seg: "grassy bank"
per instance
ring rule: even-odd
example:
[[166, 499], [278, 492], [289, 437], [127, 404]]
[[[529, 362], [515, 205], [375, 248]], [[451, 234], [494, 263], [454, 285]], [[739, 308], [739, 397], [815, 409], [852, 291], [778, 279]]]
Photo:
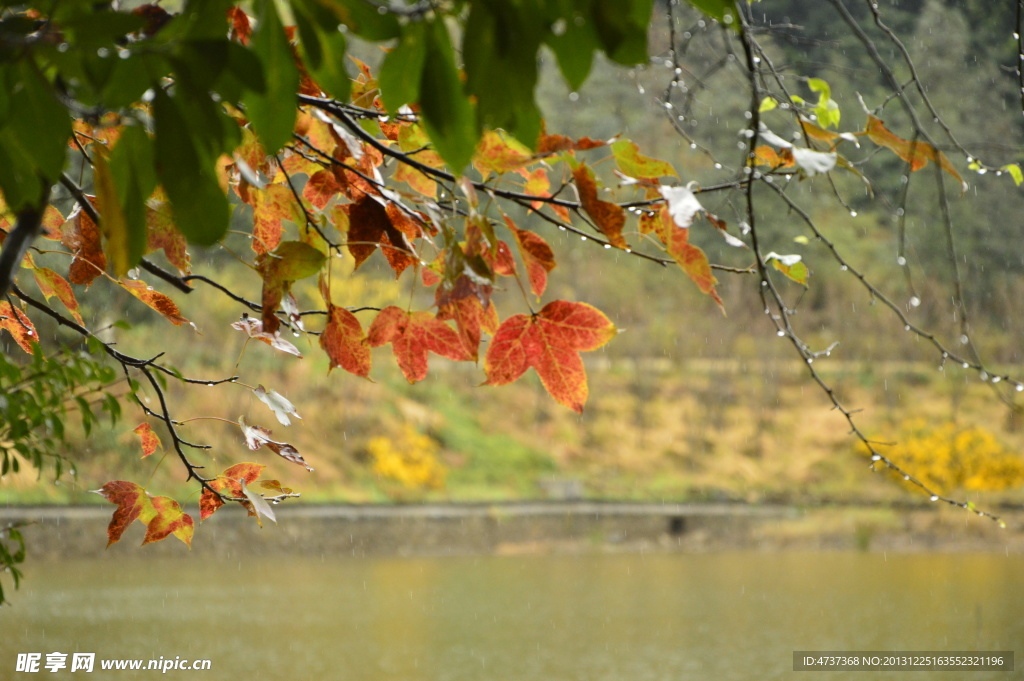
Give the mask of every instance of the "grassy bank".
[[[284, 429], [247, 389], [230, 385], [182, 393], [181, 402], [192, 415], [214, 414], [275, 427], [275, 436], [294, 444], [317, 472], [311, 474], [264, 451], [248, 452], [237, 427], [217, 420], [194, 420], [182, 428], [183, 436], [214, 448], [196, 455], [213, 472], [244, 459], [265, 462], [274, 476], [312, 501], [379, 502], [513, 500], [577, 495], [590, 499], [818, 503], [895, 503], [926, 500], [880, 473], [872, 474], [840, 414], [830, 409], [821, 392], [808, 382], [802, 366], [786, 361], [734, 360], [674, 362], [593, 361], [590, 368], [591, 401], [582, 417], [556, 405], [534, 378], [499, 389], [481, 387], [477, 369], [432, 360], [437, 377], [409, 386], [380, 352], [376, 383], [327, 373], [317, 359], [295, 362], [278, 375], [264, 376], [267, 385], [295, 400], [303, 419]], [[994, 406], [990, 389], [965, 371], [901, 363], [849, 363], [822, 361], [819, 368], [848, 407], [864, 410], [856, 416], [863, 431], [875, 440], [903, 443], [884, 450], [896, 457], [901, 447], [941, 431], [956, 434], [975, 427], [991, 438], [991, 454], [1020, 460], [1024, 447], [1024, 432], [1013, 414]], [[95, 431], [76, 446], [77, 476], [54, 481], [28, 473], [7, 476], [0, 484], [0, 503], [105, 503], [89, 491], [112, 479], [131, 479], [153, 491], [193, 502], [196, 492], [182, 483], [182, 470], [173, 453], [140, 460], [132, 416], [110, 429]], [[983, 505], [1024, 501], [1021, 486], [984, 492], [975, 481], [940, 490]], [[385, 454], [410, 470], [403, 480], [381, 471], [380, 460]], [[435, 477], [417, 485], [417, 465], [429, 465]], [[253, 352], [246, 362], [263, 361]], [[939, 465], [927, 460], [914, 465]]]

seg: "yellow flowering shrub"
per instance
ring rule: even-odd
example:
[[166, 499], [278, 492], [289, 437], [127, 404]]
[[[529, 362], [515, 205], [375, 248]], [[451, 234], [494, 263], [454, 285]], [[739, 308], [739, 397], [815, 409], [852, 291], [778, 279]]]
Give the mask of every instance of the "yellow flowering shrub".
[[903, 424], [898, 443], [885, 454], [905, 471], [936, 491], [945, 492], [956, 489], [971, 491], [998, 491], [1024, 485], [1024, 457], [1005, 448], [992, 432], [979, 427], [959, 427], [953, 423], [933, 425], [923, 419], [914, 419]]
[[406, 425], [401, 435], [397, 440], [384, 436], [373, 437], [367, 444], [367, 449], [372, 457], [374, 473], [384, 481], [398, 483], [398, 491], [385, 485], [385, 491], [394, 496], [403, 496], [403, 492], [443, 488], [446, 474], [444, 467], [437, 457], [439, 450], [437, 442], [427, 435], [416, 431], [412, 426]]

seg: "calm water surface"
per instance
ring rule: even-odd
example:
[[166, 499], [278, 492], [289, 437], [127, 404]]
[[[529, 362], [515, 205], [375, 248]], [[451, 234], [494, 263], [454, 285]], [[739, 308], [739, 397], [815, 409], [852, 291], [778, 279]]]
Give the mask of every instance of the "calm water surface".
[[[1001, 555], [923, 555], [739, 552], [694, 555], [658, 554], [374, 559], [325, 559], [269, 555], [260, 560], [114, 559], [32, 564], [13, 607], [0, 612], [0, 678], [111, 679], [195, 678], [204, 681], [250, 679], [315, 679], [431, 681], [609, 681], [793, 679], [800, 681], [891, 678], [906, 681], [963, 678], [980, 681], [1022, 678], [1021, 672], [930, 673], [792, 672], [792, 650], [1016, 650], [1018, 671], [1024, 667], [1024, 557]], [[98, 658], [209, 658], [211, 671], [169, 671], [14, 674], [17, 652], [95, 652]]]

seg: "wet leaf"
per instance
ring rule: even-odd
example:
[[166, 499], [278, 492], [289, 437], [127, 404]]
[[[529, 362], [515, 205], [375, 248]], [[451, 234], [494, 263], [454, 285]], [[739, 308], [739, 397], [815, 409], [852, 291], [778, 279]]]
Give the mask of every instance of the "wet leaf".
[[437, 152], [445, 159], [455, 175], [459, 177], [473, 156], [478, 134], [474, 108], [464, 91], [463, 85], [454, 61], [454, 55], [449, 34], [444, 21], [437, 19], [427, 23], [424, 36], [426, 53], [420, 86], [420, 100], [423, 124]]
[[584, 164], [580, 164], [573, 170], [573, 174], [583, 207], [586, 212], [594, 221], [597, 227], [608, 239], [613, 246], [624, 249], [629, 246], [621, 234], [625, 223], [625, 210], [618, 205], [598, 199], [596, 182], [591, 170]]
[[[118, 506], [113, 515], [108, 527], [108, 547], [119, 540], [129, 525], [141, 516], [152, 518], [155, 514], [150, 498], [145, 489], [135, 483], [124, 481], [113, 481], [106, 483], [101, 489], [93, 491]], [[144, 524], [148, 521], [143, 519]]]
[[145, 237], [144, 232], [140, 232], [136, 235], [130, 230], [107, 159], [107, 152], [96, 147], [93, 152], [94, 181], [97, 194], [96, 200], [101, 220], [101, 227], [106, 240], [106, 247], [104, 252], [108, 257], [115, 277], [122, 277], [134, 266], [141, 255]]
[[194, 529], [194, 523], [192, 517], [182, 511], [177, 501], [165, 496], [151, 497], [151, 505], [155, 515], [147, 522], [147, 531], [143, 541], [143, 545], [162, 540], [173, 534], [178, 539], [190, 547]]
[[190, 256], [187, 250], [187, 243], [183, 234], [175, 227], [171, 215], [170, 207], [166, 202], [153, 201], [148, 204], [146, 217], [148, 236], [147, 252], [162, 250], [167, 259], [181, 274], [185, 275], [191, 272]]
[[703, 250], [689, 242], [689, 230], [676, 226], [668, 230], [666, 245], [668, 252], [687, 275], [698, 287], [702, 292], [712, 297], [724, 313], [724, 305], [715, 288], [717, 281], [713, 274], [707, 257]]
[[73, 284], [88, 286], [97, 277], [105, 271], [107, 262], [102, 247], [99, 228], [78, 204], [62, 227], [62, 244], [75, 254], [69, 270], [68, 280]]
[[610, 147], [619, 169], [626, 175], [634, 178], [655, 179], [666, 176], [678, 177], [672, 165], [667, 162], [652, 158], [639, 153], [639, 146], [630, 140], [620, 139], [611, 144]]
[[268, 442], [272, 441], [272, 431], [261, 426], [249, 425], [244, 417], [240, 417], [238, 422], [247, 446], [250, 450], [255, 451]]
[[784, 255], [780, 255], [774, 252], [765, 255], [765, 262], [771, 263], [773, 267], [795, 282], [805, 286], [809, 275], [807, 267], [802, 261], [802, 257], [798, 254]]
[[267, 390], [260, 384], [253, 392], [255, 396], [272, 410], [280, 423], [285, 426], [291, 425], [290, 415], [301, 420], [301, 416], [297, 414], [295, 407], [290, 401], [275, 391], [271, 390]]
[[310, 177], [303, 190], [302, 195], [311, 205], [322, 211], [332, 199], [342, 191], [341, 187], [331, 170], [320, 170]]
[[304, 459], [295, 447], [291, 444], [274, 441], [265, 442], [266, 447], [288, 461], [303, 466], [309, 473], [315, 470], [307, 464]]
[[[233, 465], [225, 470], [216, 478], [209, 483], [210, 487], [226, 496], [238, 498], [243, 497], [242, 484], [251, 484], [257, 480], [266, 467], [262, 464], [246, 462]], [[200, 501], [200, 521], [205, 520], [224, 504], [223, 498], [204, 488]], [[255, 515], [247, 501], [242, 504], [249, 510], [250, 515]]]
[[930, 160], [936, 163], [944, 170], [960, 182], [962, 190], [966, 192], [966, 184], [944, 154], [926, 142], [918, 141], [908, 141], [897, 136], [886, 128], [881, 120], [869, 114], [865, 132], [872, 141], [891, 150], [909, 164], [911, 171], [917, 171], [924, 167]]
[[262, 321], [248, 316], [244, 315], [241, 320], [232, 323], [232, 327], [245, 333], [251, 338], [262, 342], [283, 352], [302, 358], [301, 352], [291, 343], [281, 337], [279, 331], [272, 334], [263, 331]]
[[503, 385], [516, 380], [530, 367], [534, 368], [548, 392], [560, 403], [581, 413], [588, 395], [587, 379], [580, 352], [594, 350], [604, 345], [617, 333], [616, 328], [603, 313], [588, 304], [554, 300], [535, 315], [518, 314], [504, 321], [492, 339], [484, 359], [484, 367], [489, 385]]
[[276, 518], [270, 504], [259, 494], [251, 490], [243, 479], [241, 485], [241, 489], [243, 494], [249, 501], [257, 519], [257, 523], [262, 527], [262, 517], [266, 517], [276, 523]]
[[299, 216], [300, 209], [291, 190], [283, 184], [270, 184], [263, 190], [253, 188], [248, 191], [253, 207], [253, 238], [251, 244], [252, 250], [258, 254], [268, 253], [276, 249], [281, 242], [283, 231], [282, 220], [291, 220], [300, 224], [303, 222]]
[[44, 267], [36, 267], [34, 271], [34, 277], [41, 292], [47, 301], [55, 297], [64, 305], [77, 323], [84, 326], [84, 321], [79, 311], [79, 304], [69, 283], [55, 271]]
[[24, 312], [7, 302], [0, 302], [0, 328], [7, 331], [18, 345], [28, 354], [33, 354], [33, 344], [38, 342], [38, 335], [33, 324]]
[[488, 299], [486, 309], [478, 297], [472, 295], [450, 300], [438, 308], [437, 319], [443, 321], [455, 321], [457, 331], [473, 360], [477, 360], [482, 331], [494, 334], [498, 326], [498, 318], [497, 311], [493, 303]]
[[479, 141], [473, 160], [474, 167], [486, 178], [489, 174], [500, 175], [521, 168], [535, 160], [533, 154], [527, 147], [501, 131], [488, 130]]
[[365, 378], [369, 376], [372, 361], [369, 342], [358, 320], [353, 314], [344, 308], [328, 305], [328, 322], [318, 341], [330, 360], [329, 371], [339, 366], [349, 372]]
[[158, 312], [174, 325], [192, 324], [188, 319], [182, 316], [176, 304], [167, 296], [155, 290], [144, 282], [140, 280], [133, 280], [121, 279], [116, 282], [131, 294], [154, 310]]
[[276, 4], [271, 0], [263, 0], [257, 5], [260, 9], [257, 27], [251, 39], [251, 50], [260, 59], [267, 88], [265, 92], [248, 91], [243, 98], [246, 108], [246, 114], [261, 142], [268, 153], [275, 153], [291, 139], [296, 116], [295, 95], [299, 87], [299, 73], [288, 38], [277, 11]]
[[369, 195], [365, 195], [356, 202], [345, 206], [349, 221], [348, 240], [348, 247], [357, 268], [379, 248], [397, 275], [417, 262], [411, 251], [411, 246], [401, 231], [394, 226], [385, 206]]
[[263, 278], [262, 297], [262, 328], [265, 333], [276, 334], [281, 323], [276, 314], [281, 302], [293, 282], [316, 275], [327, 258], [320, 250], [301, 241], [287, 241], [282, 243], [271, 253], [257, 256], [256, 268]]
[[133, 431], [140, 439], [141, 448], [143, 453], [142, 458], [152, 455], [160, 446], [160, 440], [156, 434], [148, 423], [143, 423], [136, 427]]
[[803, 172], [808, 178], [818, 174], [825, 174], [832, 170], [836, 165], [838, 155], [834, 152], [821, 152], [805, 148], [793, 147], [791, 150], [794, 162]]
[[534, 232], [520, 229], [505, 215], [505, 223], [513, 233], [520, 251], [520, 255], [526, 268], [531, 290], [539, 299], [546, 289], [548, 272], [554, 269], [556, 265], [553, 251], [544, 239]]
[[1020, 186], [1024, 180], [1024, 174], [1018, 164], [1010, 164], [1002, 166], [1001, 170], [1007, 172], [1012, 178], [1016, 186]]
[[373, 321], [368, 332], [368, 342], [372, 348], [390, 343], [399, 366], [408, 381], [414, 383], [426, 377], [428, 366], [428, 353], [432, 352], [447, 358], [460, 361], [472, 360], [472, 356], [455, 330], [426, 311], [407, 312], [395, 306], [389, 306], [382, 310]]

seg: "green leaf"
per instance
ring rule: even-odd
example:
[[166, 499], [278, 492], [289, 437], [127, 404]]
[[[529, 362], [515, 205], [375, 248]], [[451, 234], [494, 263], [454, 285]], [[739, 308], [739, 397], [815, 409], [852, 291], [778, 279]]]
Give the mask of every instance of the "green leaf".
[[1018, 164], [1009, 164], [1003, 166], [1000, 170], [1007, 172], [1012, 178], [1016, 186], [1020, 186], [1024, 180], [1024, 174]]
[[214, 160], [195, 146], [193, 139], [194, 132], [190, 129], [174, 101], [159, 89], [153, 102], [156, 136], [154, 145], [157, 174], [170, 200], [176, 227], [192, 242], [201, 245], [212, 245], [221, 239], [229, 227], [230, 209], [226, 196], [221, 190], [214, 169]]
[[274, 268], [274, 273], [277, 279], [285, 281], [294, 281], [313, 276], [319, 272], [326, 258], [322, 252], [304, 242], [294, 241], [287, 241], [280, 244], [269, 257], [277, 259]]
[[644, 64], [648, 60], [647, 47], [647, 33], [653, 7], [653, 0], [594, 0], [591, 9], [597, 35], [604, 50], [612, 60], [624, 65]]
[[416, 21], [406, 26], [398, 43], [386, 56], [378, 74], [378, 81], [382, 100], [388, 112], [394, 113], [403, 105], [419, 102], [421, 84], [426, 54], [425, 23]]
[[[104, 148], [95, 148], [92, 155], [97, 204], [101, 217], [100, 226], [105, 238], [105, 252], [117, 278], [124, 276], [136, 261], [129, 262], [129, 242], [131, 238], [128, 226], [107, 160], [108, 151]], [[141, 258], [141, 248], [137, 256]]]
[[765, 256], [765, 261], [771, 263], [773, 267], [795, 282], [805, 286], [809, 275], [809, 272], [800, 255], [782, 255], [772, 252]]
[[541, 116], [535, 102], [535, 92], [538, 78], [537, 53], [546, 28], [542, 21], [541, 8], [528, 1], [517, 3], [475, 3], [465, 23], [462, 51], [466, 72], [466, 90], [477, 98], [477, 115], [484, 128], [503, 129], [518, 139], [532, 145], [539, 135], [541, 128]]
[[555, 54], [561, 73], [572, 90], [578, 90], [587, 78], [593, 63], [594, 52], [599, 46], [598, 38], [595, 32], [593, 22], [581, 13], [573, 11], [568, 16], [560, 18], [556, 23], [561, 34], [551, 33], [546, 37], [545, 42]]
[[420, 102], [423, 119], [423, 125], [435, 148], [456, 175], [461, 175], [474, 153], [478, 135], [474, 109], [462, 88], [462, 83], [454, 62], [454, 54], [447, 29], [442, 20], [428, 22], [426, 33], [426, 59], [420, 87]]
[[313, 0], [301, 0], [293, 5], [296, 23], [300, 34], [300, 48], [306, 68], [318, 85], [335, 99], [344, 100], [348, 98], [351, 87], [351, 79], [345, 68], [347, 48], [346, 38], [338, 29], [338, 23], [333, 15]]
[[733, 0], [688, 0], [690, 4], [708, 16], [731, 26], [738, 31], [738, 23], [735, 14], [735, 5]]
[[371, 41], [384, 41], [398, 37], [401, 33], [400, 25], [395, 14], [386, 12], [382, 14], [376, 10], [373, 4], [362, 0], [312, 0], [317, 4], [331, 12], [340, 23], [344, 24], [357, 35]]
[[816, 78], [809, 78], [807, 82], [810, 89], [815, 92], [819, 93], [819, 99], [818, 103], [813, 110], [821, 127], [826, 128], [830, 126], [838, 128], [840, 122], [841, 114], [838, 104], [831, 97], [831, 90], [829, 84], [822, 79]]
[[766, 96], [761, 102], [759, 108], [759, 113], [764, 113], [776, 109], [778, 105], [777, 101], [771, 96]]
[[131, 126], [124, 129], [110, 157], [109, 169], [116, 192], [116, 200], [121, 209], [126, 230], [124, 247], [127, 260], [126, 269], [122, 273], [115, 263], [115, 275], [119, 277], [137, 264], [144, 253], [147, 243], [146, 201], [159, 182], [156, 175], [153, 145], [149, 137], [141, 127]]
[[243, 98], [247, 116], [267, 153], [274, 154], [291, 139], [296, 117], [296, 94], [299, 84], [299, 72], [294, 60], [288, 40], [273, 0], [262, 0], [259, 4], [261, 9], [259, 21], [251, 42], [251, 49], [261, 62], [267, 88], [264, 94], [249, 92]]
[[[39, 173], [46, 181], [53, 182], [59, 177], [64, 165], [67, 141], [72, 132], [70, 116], [43, 75], [35, 70], [29, 60], [25, 59], [19, 63], [14, 73], [15, 80], [4, 96], [9, 97], [10, 103], [7, 120], [2, 123], [7, 133], [5, 141], [19, 150], [18, 157], [31, 159], [30, 164], [24, 171]], [[12, 208], [18, 208], [11, 200], [7, 201]]]
[[612, 153], [621, 172], [630, 177], [635, 178], [652, 179], [667, 176], [677, 177], [678, 175], [670, 163], [640, 154], [638, 145], [627, 139], [619, 139], [610, 145]]

